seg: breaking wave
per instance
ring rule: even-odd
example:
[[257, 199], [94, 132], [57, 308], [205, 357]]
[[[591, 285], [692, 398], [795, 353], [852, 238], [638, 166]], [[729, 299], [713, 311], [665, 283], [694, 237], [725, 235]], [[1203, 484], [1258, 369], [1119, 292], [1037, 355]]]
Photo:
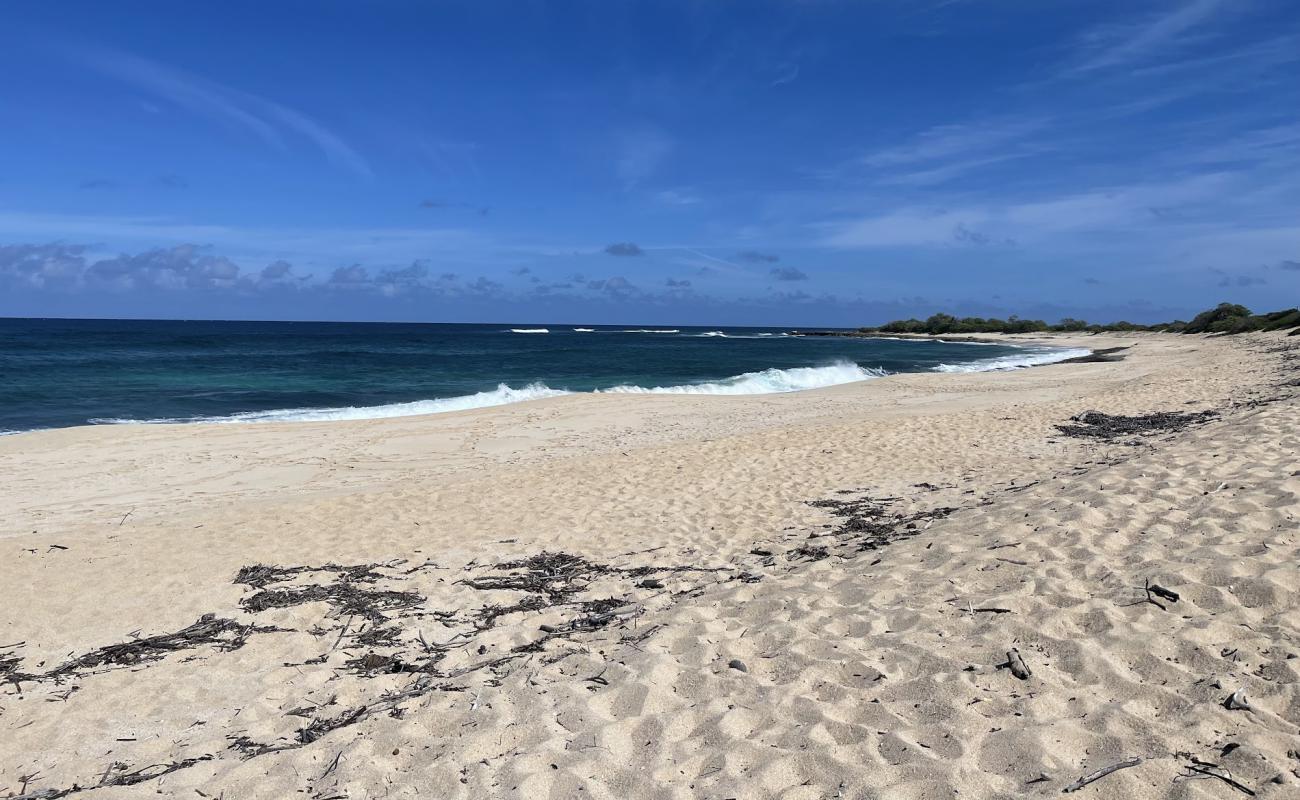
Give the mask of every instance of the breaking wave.
[[1045, 351], [1033, 351], [1021, 354], [981, 360], [960, 364], [940, 364], [932, 369], [935, 371], [946, 373], [964, 373], [1011, 370], [1054, 363], [1069, 359], [1088, 355], [1092, 352], [1088, 349], [1075, 348], [1071, 349], [1056, 349]]
[[769, 369], [737, 375], [721, 381], [662, 387], [619, 386], [601, 391], [607, 393], [641, 394], [749, 395], [792, 392], [856, 382], [884, 376], [885, 371], [865, 368], [851, 362], [839, 362], [830, 366], [783, 369]]
[[[542, 383], [532, 383], [517, 390], [502, 383], [494, 390], [464, 396], [371, 406], [332, 408], [301, 408], [239, 413], [227, 416], [147, 419], [96, 418], [89, 421], [93, 424], [239, 423], [334, 421], [388, 418], [423, 415], [490, 407], [532, 400], [576, 394], [572, 391], [551, 388]], [[785, 369], [770, 369], [738, 375], [720, 381], [662, 387], [618, 386], [594, 393], [633, 394], [751, 395], [801, 391], [882, 377], [885, 371], [864, 368], [850, 362], [840, 362], [829, 366]]]

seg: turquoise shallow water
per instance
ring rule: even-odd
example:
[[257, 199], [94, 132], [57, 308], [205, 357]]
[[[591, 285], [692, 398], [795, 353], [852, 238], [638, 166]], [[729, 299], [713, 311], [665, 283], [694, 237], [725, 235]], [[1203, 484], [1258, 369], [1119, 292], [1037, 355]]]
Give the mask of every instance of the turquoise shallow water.
[[656, 328], [533, 324], [467, 325], [428, 324], [0, 319], [0, 432], [116, 422], [199, 421], [242, 422], [394, 416], [488, 406], [572, 392], [604, 391], [715, 394], [755, 394], [806, 389], [867, 379], [894, 372], [985, 370], [1044, 363], [1081, 352], [993, 345], [821, 337], [794, 337], [777, 328]]

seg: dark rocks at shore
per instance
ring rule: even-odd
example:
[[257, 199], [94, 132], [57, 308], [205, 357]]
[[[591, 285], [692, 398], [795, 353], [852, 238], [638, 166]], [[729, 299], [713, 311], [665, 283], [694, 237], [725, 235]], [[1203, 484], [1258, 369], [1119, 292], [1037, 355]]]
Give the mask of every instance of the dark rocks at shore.
[[853, 330], [793, 330], [788, 333], [792, 336], [825, 337], [901, 339], [928, 341], [942, 340], [952, 342], [988, 342], [988, 338], [958, 335], [893, 333]]
[[1104, 348], [1094, 351], [1086, 355], [1063, 360], [1055, 363], [1062, 364], [1094, 363], [1105, 362], [1116, 362], [1124, 360], [1125, 356], [1124, 352], [1130, 348], [1124, 346], [1118, 347]]
[[[901, 339], [927, 341], [967, 342], [986, 343], [990, 341], [987, 337], [952, 335], [911, 334], [858, 331], [835, 331], [831, 330], [809, 331], [790, 331], [791, 336]], [[1087, 355], [1075, 357], [1052, 363], [1061, 364], [1116, 362], [1124, 360], [1128, 345], [1095, 350]]]

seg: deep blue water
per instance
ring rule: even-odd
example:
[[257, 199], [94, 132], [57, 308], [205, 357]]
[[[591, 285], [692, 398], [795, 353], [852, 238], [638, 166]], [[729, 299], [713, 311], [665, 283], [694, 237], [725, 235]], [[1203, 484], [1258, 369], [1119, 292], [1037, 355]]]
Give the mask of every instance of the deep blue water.
[[[425, 413], [498, 404], [568, 392], [601, 390], [749, 394], [805, 389], [874, 377], [878, 372], [963, 371], [1023, 365], [1061, 357], [1044, 351], [997, 345], [786, 336], [781, 329], [727, 328], [681, 328], [672, 333], [592, 325], [593, 332], [575, 331], [573, 325], [513, 325], [0, 319], [0, 432], [122, 421], [237, 421], [357, 418]], [[547, 328], [549, 333], [514, 333], [511, 329]]]

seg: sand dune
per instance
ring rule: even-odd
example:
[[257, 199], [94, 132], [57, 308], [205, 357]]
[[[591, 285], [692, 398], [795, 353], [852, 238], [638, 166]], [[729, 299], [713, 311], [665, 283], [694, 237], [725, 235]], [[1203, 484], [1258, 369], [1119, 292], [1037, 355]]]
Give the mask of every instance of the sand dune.
[[[1081, 797], [1197, 797], [1300, 796], [1300, 428], [1295, 341], [1279, 336], [1204, 338], [1154, 335], [1059, 340], [1091, 346], [1133, 345], [1126, 360], [987, 374], [899, 376], [812, 392], [758, 397], [582, 396], [433, 417], [343, 423], [78, 429], [0, 438], [0, 584], [8, 588], [0, 633], [0, 795], [99, 797], [983, 798], [1055, 795], [1090, 772], [1140, 759], [1079, 789]], [[1065, 436], [1056, 426], [1091, 408], [1110, 414], [1217, 411], [1178, 431], [1109, 440]], [[1033, 673], [1023, 680], [1000, 666], [1014, 647]], [[1241, 688], [1251, 708], [1230, 710], [1222, 703]], [[1177, 592], [1177, 602], [1144, 592], [1150, 582]]]

